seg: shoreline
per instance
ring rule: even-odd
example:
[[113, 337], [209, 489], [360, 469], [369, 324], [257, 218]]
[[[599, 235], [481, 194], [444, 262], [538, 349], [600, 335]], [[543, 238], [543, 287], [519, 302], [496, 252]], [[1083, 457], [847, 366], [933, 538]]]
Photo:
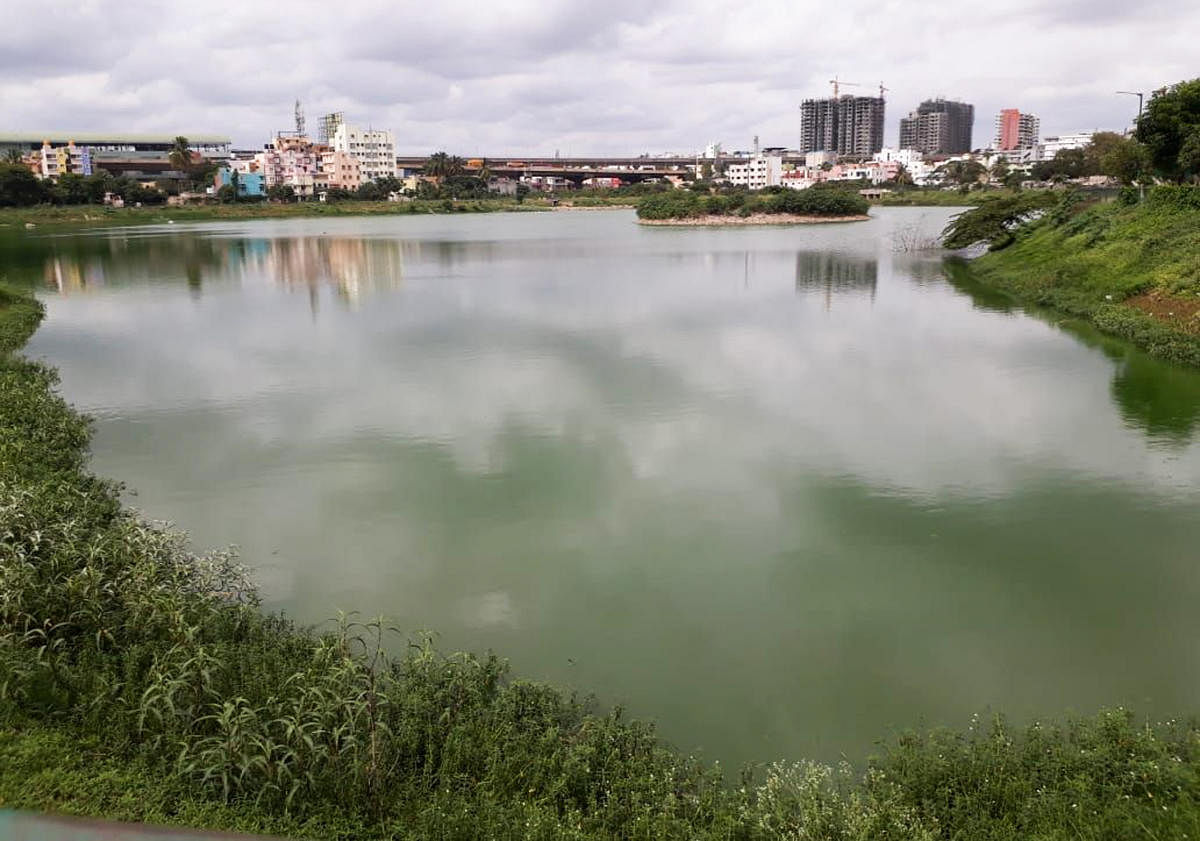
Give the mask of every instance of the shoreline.
[[834, 216], [822, 216], [791, 214], [773, 214], [757, 213], [746, 217], [714, 214], [677, 219], [639, 219], [637, 224], [649, 226], [678, 227], [718, 227], [838, 223], [866, 221], [870, 219], [870, 215]]

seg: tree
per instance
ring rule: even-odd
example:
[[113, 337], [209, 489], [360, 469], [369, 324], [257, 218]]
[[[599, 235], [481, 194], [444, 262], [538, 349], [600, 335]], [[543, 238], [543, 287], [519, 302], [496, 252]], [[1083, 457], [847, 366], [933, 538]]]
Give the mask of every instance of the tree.
[[440, 184], [443, 179], [450, 174], [450, 157], [445, 151], [439, 151], [432, 154], [427, 160], [424, 167], [424, 174], [434, 179], [436, 183]]
[[913, 186], [914, 182], [911, 175], [903, 164], [900, 164], [898, 168], [897, 173], [894, 179], [894, 183], [898, 186], [902, 187]]
[[523, 203], [524, 200], [528, 195], [530, 191], [530, 187], [524, 183], [519, 183], [516, 187], [516, 198], [518, 203]]
[[1010, 167], [1006, 159], [1002, 157], [998, 157], [992, 164], [989, 175], [992, 181], [1003, 184], [1010, 172]]
[[1099, 173], [1116, 179], [1126, 185], [1136, 183], [1149, 168], [1150, 160], [1145, 146], [1133, 139], [1111, 132], [1096, 133], [1087, 150], [1091, 166]]
[[1194, 128], [1182, 144], [1178, 158], [1178, 162], [1182, 176], [1196, 182], [1200, 182], [1200, 126]]
[[59, 203], [70, 205], [86, 204], [89, 200], [89, 191], [84, 177], [75, 173], [64, 173], [59, 177], [54, 189], [54, 199]]
[[1064, 180], [1082, 177], [1099, 173], [1091, 168], [1092, 162], [1084, 148], [1059, 150], [1052, 160], [1039, 162], [1033, 166], [1033, 175], [1038, 180]]
[[94, 204], [101, 204], [106, 193], [114, 189], [114, 180], [110, 174], [102, 169], [84, 178], [84, 185], [87, 195], [87, 202]]
[[1180, 158], [1184, 146], [1193, 132], [1200, 128], [1200, 78], [1178, 83], [1154, 92], [1144, 112], [1139, 119], [1135, 137], [1147, 147], [1152, 165], [1161, 177], [1176, 181], [1183, 181], [1187, 176], [1183, 169]]
[[45, 184], [34, 176], [27, 166], [20, 164], [0, 163], [0, 206], [30, 206], [49, 200], [50, 196]]
[[973, 159], [952, 161], [939, 168], [942, 178], [949, 183], [966, 187], [978, 183], [980, 179], [987, 171], [981, 162]]
[[193, 163], [192, 153], [188, 139], [182, 136], [177, 136], [172, 143], [168, 156], [169, 163], [176, 170], [185, 173], [190, 174]]
[[22, 163], [23, 156], [20, 150], [13, 147], [11, 147], [6, 150], [4, 157], [4, 162], [10, 164], [18, 164]]
[[295, 200], [295, 193], [294, 188], [290, 185], [284, 184], [280, 185], [278, 184], [270, 187], [267, 191], [268, 198], [274, 201], [289, 202]]
[[222, 185], [217, 191], [216, 196], [219, 202], [223, 204], [229, 204], [237, 201], [237, 195], [236, 188], [231, 184]]

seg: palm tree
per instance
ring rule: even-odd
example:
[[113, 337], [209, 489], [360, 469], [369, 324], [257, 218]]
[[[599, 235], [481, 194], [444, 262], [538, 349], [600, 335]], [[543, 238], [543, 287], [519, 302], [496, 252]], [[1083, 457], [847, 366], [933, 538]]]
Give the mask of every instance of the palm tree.
[[172, 167], [178, 171], [186, 173], [190, 171], [192, 164], [192, 154], [189, 142], [187, 138], [182, 136], [177, 136], [174, 140], [168, 155], [168, 159]]
[[440, 184], [443, 178], [450, 174], [449, 169], [450, 156], [445, 151], [439, 151], [432, 154], [427, 160], [424, 166], [424, 173]]
[[19, 149], [10, 147], [5, 153], [4, 162], [11, 164], [18, 164], [22, 163], [23, 156]]

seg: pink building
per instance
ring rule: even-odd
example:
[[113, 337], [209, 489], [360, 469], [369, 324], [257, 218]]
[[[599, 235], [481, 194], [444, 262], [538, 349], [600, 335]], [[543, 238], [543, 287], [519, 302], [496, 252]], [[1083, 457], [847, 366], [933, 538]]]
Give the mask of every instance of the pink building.
[[1017, 108], [1001, 109], [996, 119], [996, 132], [993, 146], [1000, 151], [1031, 148], [1039, 142], [1040, 122], [1035, 115], [1020, 112]]
[[322, 173], [326, 176], [329, 189], [339, 189], [351, 191], [357, 190], [362, 185], [361, 164], [358, 158], [347, 152], [332, 151], [322, 153], [320, 167]]

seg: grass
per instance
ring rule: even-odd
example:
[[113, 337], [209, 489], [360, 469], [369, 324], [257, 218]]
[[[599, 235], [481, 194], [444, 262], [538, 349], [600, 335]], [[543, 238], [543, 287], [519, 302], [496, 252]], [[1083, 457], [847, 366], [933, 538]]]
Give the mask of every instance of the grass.
[[[984, 283], [1007, 292], [1023, 301], [1049, 307], [1088, 319], [1104, 331], [1130, 341], [1154, 355], [1185, 365], [1200, 366], [1200, 187], [1156, 187], [1144, 201], [1091, 202], [1077, 194], [1068, 194], [1036, 222], [1024, 224], [998, 239], [992, 250], [971, 263], [971, 274]], [[985, 211], [986, 207], [964, 214], [964, 219]]]
[[94, 205], [64, 206], [43, 205], [25, 208], [0, 208], [0, 226], [21, 227], [27, 224], [89, 226], [158, 224], [170, 221], [185, 222], [232, 219], [286, 218], [451, 213], [471, 213], [543, 209], [545, 202], [533, 201], [520, 205], [513, 199], [495, 199], [461, 200], [437, 199], [406, 202], [369, 201], [280, 203], [252, 203], [196, 205], [176, 207], [154, 206], [116, 208]]
[[496, 656], [440, 652], [426, 640], [395, 640], [384, 623], [344, 619], [323, 630], [307, 630], [261, 610], [245, 571], [226, 553], [194, 555], [176, 533], [140, 521], [120, 504], [114, 485], [86, 471], [89, 424], [57, 395], [54, 371], [15, 355], [42, 315], [38, 304], [5, 289], [0, 299], [0, 807], [325, 839], [822, 839], [1194, 839], [1200, 831], [1200, 725], [1194, 722], [1141, 723], [1124, 711], [1018, 729], [999, 719], [966, 730], [897, 734], [860, 770], [801, 761], [776, 763], [726, 780], [716, 766], [678, 753], [657, 739], [652, 727], [547, 685], [518, 680]]

